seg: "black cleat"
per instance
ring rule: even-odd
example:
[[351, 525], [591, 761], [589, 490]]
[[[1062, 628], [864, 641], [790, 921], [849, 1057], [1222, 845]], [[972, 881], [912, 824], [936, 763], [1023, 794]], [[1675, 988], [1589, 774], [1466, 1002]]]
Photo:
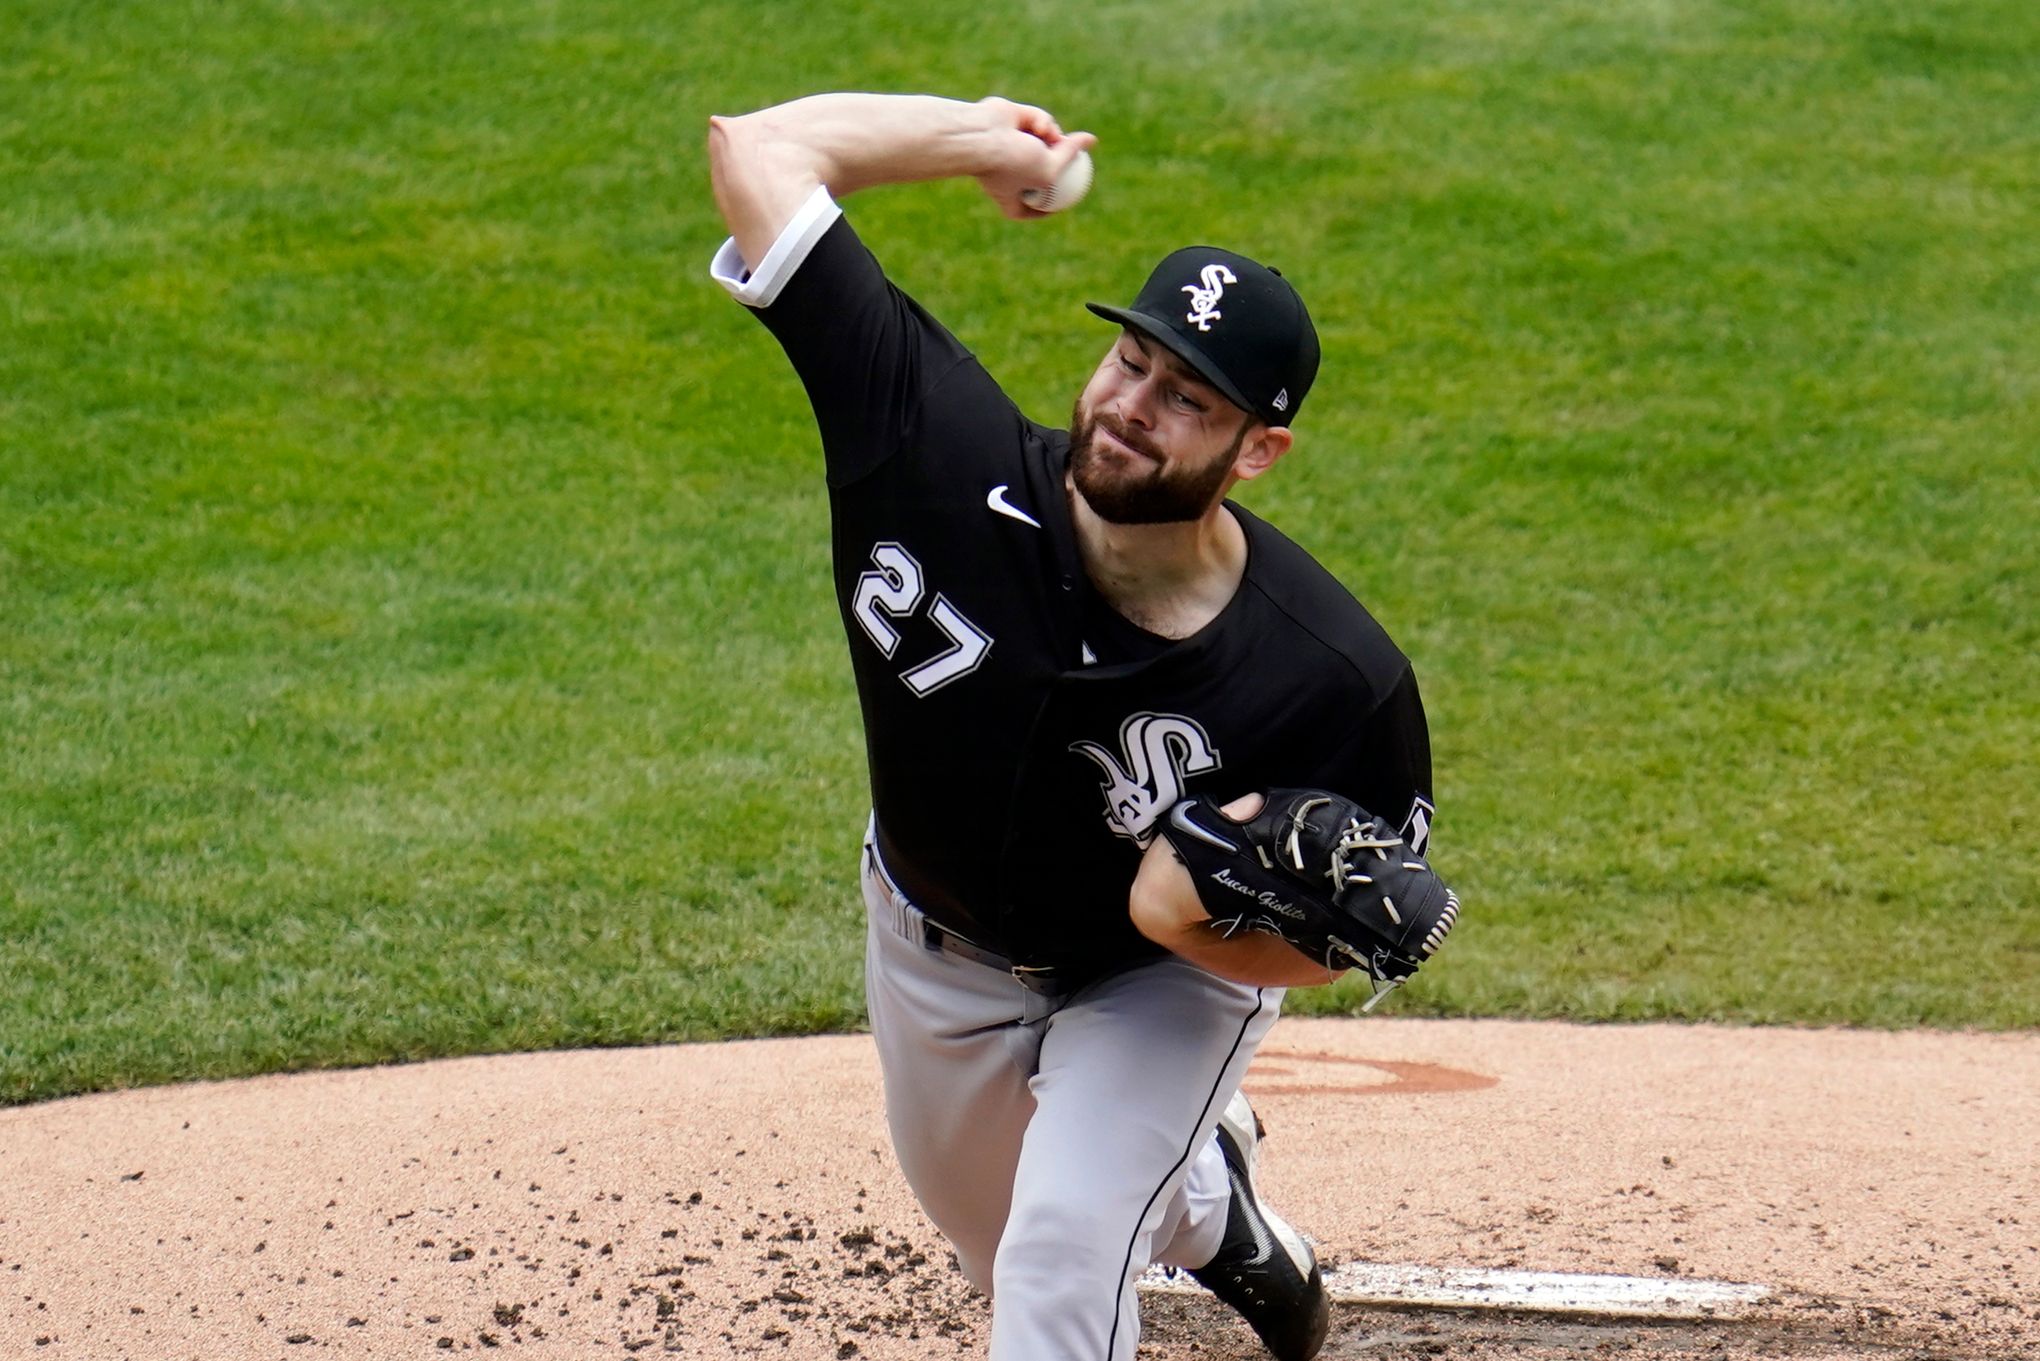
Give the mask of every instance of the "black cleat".
[[1312, 1361], [1326, 1340], [1329, 1323], [1329, 1303], [1315, 1255], [1293, 1228], [1261, 1204], [1251, 1183], [1259, 1139], [1264, 1130], [1243, 1094], [1234, 1094], [1216, 1129], [1231, 1185], [1229, 1215], [1222, 1246], [1210, 1263], [1190, 1274], [1249, 1323], [1277, 1361]]

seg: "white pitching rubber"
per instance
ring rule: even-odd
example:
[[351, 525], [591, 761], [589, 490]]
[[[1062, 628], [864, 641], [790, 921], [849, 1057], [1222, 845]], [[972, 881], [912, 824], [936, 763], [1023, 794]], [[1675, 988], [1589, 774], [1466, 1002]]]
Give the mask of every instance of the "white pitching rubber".
[[[1762, 1285], [1684, 1278], [1661, 1279], [1606, 1275], [1499, 1270], [1455, 1269], [1350, 1262], [1325, 1272], [1325, 1286], [1334, 1302], [1407, 1308], [1492, 1309], [1575, 1316], [1638, 1319], [1726, 1319], [1746, 1315], [1775, 1293]], [[1187, 1275], [1152, 1267], [1139, 1281], [1141, 1289], [1168, 1292], [1201, 1289]]]

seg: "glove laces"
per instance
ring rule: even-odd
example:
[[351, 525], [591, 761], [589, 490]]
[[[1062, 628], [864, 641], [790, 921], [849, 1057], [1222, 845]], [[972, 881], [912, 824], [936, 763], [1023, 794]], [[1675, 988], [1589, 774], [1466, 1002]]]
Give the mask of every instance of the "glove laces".
[[[1401, 838], [1378, 830], [1379, 824], [1374, 822], [1363, 824], [1356, 819], [1348, 822], [1331, 850], [1331, 866], [1327, 874], [1336, 891], [1350, 885], [1372, 885], [1373, 878], [1353, 868], [1351, 861], [1358, 853], [1371, 851], [1377, 861], [1388, 861], [1388, 851], [1404, 844]], [[1402, 920], [1391, 899], [1385, 893], [1381, 901], [1394, 925], [1402, 926]]]

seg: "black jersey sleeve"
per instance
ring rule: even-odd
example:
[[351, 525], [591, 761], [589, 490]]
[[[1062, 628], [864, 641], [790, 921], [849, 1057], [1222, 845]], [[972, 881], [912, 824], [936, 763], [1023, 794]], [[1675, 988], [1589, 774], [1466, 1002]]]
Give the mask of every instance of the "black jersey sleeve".
[[770, 305], [756, 313], [780, 343], [806, 389], [819, 424], [829, 483], [842, 487], [863, 478], [900, 450], [911, 438], [927, 394], [971, 355], [944, 327], [890, 281], [844, 217], [835, 220]]
[[1427, 852], [1431, 821], [1435, 808], [1428, 727], [1413, 670], [1405, 668], [1397, 682], [1357, 727], [1337, 755], [1335, 768], [1346, 773], [1328, 786], [1398, 827], [1420, 855]]

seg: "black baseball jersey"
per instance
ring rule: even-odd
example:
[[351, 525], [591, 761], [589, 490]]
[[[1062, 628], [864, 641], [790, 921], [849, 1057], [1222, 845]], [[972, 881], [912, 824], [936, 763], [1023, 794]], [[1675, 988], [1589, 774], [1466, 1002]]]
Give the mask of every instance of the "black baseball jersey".
[[880, 853], [903, 889], [929, 916], [1019, 963], [1091, 974], [1161, 953], [1130, 924], [1127, 891], [1159, 816], [1189, 791], [1223, 801], [1274, 785], [1330, 787], [1400, 824], [1421, 848], [1430, 831], [1430, 758], [1425, 720], [1409, 662], [1349, 592], [1284, 535], [1235, 505], [1250, 550], [1243, 583], [1220, 615], [1192, 637], [1171, 642], [1121, 619], [1093, 592], [1080, 561], [1064, 484], [1069, 433], [1025, 419], [970, 352], [890, 281], [844, 219], [836, 219], [760, 317], [788, 353], [817, 413], [831, 494], [834, 577], [862, 708]]

